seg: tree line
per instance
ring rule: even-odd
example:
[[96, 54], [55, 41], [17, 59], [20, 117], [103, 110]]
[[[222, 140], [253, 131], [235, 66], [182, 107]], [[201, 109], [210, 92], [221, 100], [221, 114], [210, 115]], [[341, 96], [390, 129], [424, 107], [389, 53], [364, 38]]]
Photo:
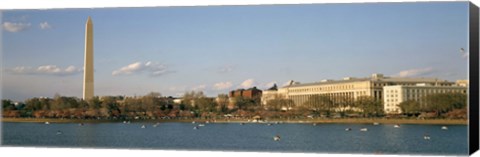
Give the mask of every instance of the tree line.
[[417, 101], [413, 100], [405, 101], [397, 105], [401, 109], [401, 114], [391, 115], [387, 115], [384, 110], [384, 105], [382, 101], [369, 96], [361, 96], [354, 99], [347, 97], [338, 96], [336, 97], [330, 97], [326, 95], [314, 95], [309, 97], [302, 105], [292, 108], [294, 103], [292, 100], [283, 98], [281, 96], [277, 96], [267, 102], [267, 107], [274, 111], [285, 110], [292, 110], [304, 115], [327, 117], [392, 117], [390, 116], [396, 117], [400, 116], [405, 117], [443, 118], [467, 118], [467, 95], [463, 93], [438, 93], [428, 95]]
[[301, 105], [295, 107], [293, 100], [283, 98], [277, 95], [274, 99], [267, 101], [267, 106], [273, 110], [289, 110], [313, 117], [344, 117], [348, 116], [361, 117], [379, 117], [384, 115], [383, 108], [383, 104], [380, 100], [376, 100], [370, 96], [361, 96], [354, 100], [352, 98], [339, 96], [340, 97], [330, 97], [326, 95], [312, 95]]
[[[368, 96], [364, 96], [358, 97], [354, 100], [346, 97], [331, 97], [323, 95], [315, 95], [308, 98], [303, 104], [295, 105], [292, 100], [278, 96], [270, 100], [264, 105], [262, 105], [259, 97], [249, 98], [239, 96], [230, 98], [225, 94], [221, 94], [216, 98], [212, 98], [208, 97], [202, 92], [191, 91], [184, 94], [181, 102], [174, 102], [174, 98], [162, 96], [159, 92], [151, 92], [143, 96], [133, 97], [116, 96], [96, 97], [87, 101], [74, 97], [68, 97], [57, 95], [52, 98], [33, 98], [25, 100], [23, 103], [15, 104], [10, 100], [2, 99], [2, 112], [3, 117], [59, 118], [82, 119], [148, 119], [171, 118], [225, 118], [227, 115], [242, 118], [250, 118], [257, 115], [267, 118], [294, 118], [317, 117], [385, 117], [383, 102], [372, 97]], [[466, 94], [460, 93], [440, 93], [426, 96], [419, 101], [408, 100], [399, 104], [402, 114], [406, 116], [411, 116], [461, 118], [466, 118], [467, 102], [467, 98]]]
[[252, 112], [259, 107], [259, 100], [240, 97], [233, 98], [236, 103], [232, 105], [238, 106], [229, 110], [228, 107], [230, 100], [227, 94], [220, 94], [216, 99], [207, 97], [202, 91], [191, 91], [184, 94], [180, 103], [174, 101], [174, 97], [166, 97], [156, 92], [151, 92], [143, 96], [133, 97], [116, 96], [94, 97], [87, 101], [74, 97], [70, 97], [55, 95], [54, 98], [39, 98], [37, 97], [25, 100], [23, 103], [15, 104], [10, 100], [6, 99], [2, 100], [2, 112], [3, 117], [20, 117], [43, 118], [59, 118], [82, 119], [138, 119], [179, 118], [196, 118], [200, 117], [205, 118], [223, 117], [226, 113], [235, 115], [239, 113], [245, 116], [247, 112]]
[[467, 95], [463, 93], [438, 93], [434, 94], [428, 95], [419, 99], [418, 101], [412, 100], [405, 101], [399, 104], [399, 106], [405, 115], [411, 116], [430, 117], [458, 118], [467, 118], [467, 107], [468, 109]]

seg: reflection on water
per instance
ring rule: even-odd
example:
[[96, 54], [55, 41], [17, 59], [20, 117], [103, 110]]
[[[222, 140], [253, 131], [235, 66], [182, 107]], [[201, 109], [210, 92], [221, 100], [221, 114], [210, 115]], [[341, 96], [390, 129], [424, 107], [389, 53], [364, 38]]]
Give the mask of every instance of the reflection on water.
[[[40, 123], [3, 123], [2, 130], [2, 145], [17, 146], [73, 147], [106, 148], [134, 148], [157, 149], [194, 150], [216, 150], [249, 151], [296, 152], [324, 152], [347, 153], [364, 153], [371, 154], [375, 153], [390, 154], [431, 154], [454, 155], [464, 155], [468, 154], [467, 133], [467, 125], [454, 125], [448, 126], [448, 130], [442, 130], [440, 125], [402, 125], [398, 128], [388, 125], [344, 124], [319, 124], [315, 126], [308, 124], [275, 124], [270, 126], [265, 124], [249, 124], [241, 125], [237, 123], [207, 124], [194, 131], [195, 124], [185, 123], [161, 123], [153, 128], [154, 123], [134, 123], [130, 124], [116, 123], [86, 124], [82, 126], [72, 123], [54, 123], [47, 125]], [[275, 135], [282, 136], [280, 141], [272, 140]], [[424, 140], [424, 135], [430, 136], [431, 140]], [[360, 131], [361, 128], [368, 128], [367, 132]], [[61, 130], [62, 134], [56, 135], [57, 131]], [[351, 127], [351, 131], [344, 130]], [[146, 128], [140, 128], [143, 124]]]

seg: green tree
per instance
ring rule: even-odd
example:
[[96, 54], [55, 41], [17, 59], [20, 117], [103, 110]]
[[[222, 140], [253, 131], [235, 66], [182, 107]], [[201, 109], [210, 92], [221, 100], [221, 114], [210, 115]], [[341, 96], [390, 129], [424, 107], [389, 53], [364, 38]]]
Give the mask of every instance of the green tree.
[[25, 103], [26, 103], [25, 109], [28, 110], [32, 111], [43, 110], [49, 110], [50, 108], [51, 99], [47, 98], [40, 98], [34, 97], [36, 98], [27, 99]]
[[405, 114], [416, 114], [421, 112], [421, 108], [420, 103], [419, 103], [416, 101], [412, 100], [408, 100], [403, 102], [399, 104], [398, 103], [398, 107], [400, 107], [402, 113]]
[[108, 96], [104, 97], [102, 97], [102, 98], [99, 111], [100, 111], [100, 115], [103, 117], [108, 117], [112, 116], [116, 117], [120, 116], [120, 115], [122, 108], [118, 102], [118, 97]]
[[99, 109], [101, 106], [101, 102], [98, 96], [96, 96], [92, 98], [88, 100], [87, 100], [89, 108], [92, 109]]
[[446, 113], [454, 109], [462, 109], [467, 107], [467, 98], [466, 94], [462, 93], [435, 93], [437, 94], [432, 94], [428, 95], [423, 98], [424, 105], [423, 110], [429, 112], [435, 112], [438, 117], [441, 114]]
[[195, 105], [195, 100], [202, 97], [206, 97], [205, 96], [201, 91], [198, 92], [192, 91], [188, 92], [186, 92], [183, 96], [183, 103], [193, 107], [195, 107], [196, 103]]
[[159, 109], [160, 109], [161, 106], [168, 105], [161, 100], [161, 94], [157, 92], [151, 92], [141, 98], [141, 105], [143, 110], [146, 111], [153, 111]]
[[273, 99], [267, 101], [266, 105], [268, 109], [268, 110], [275, 111], [280, 111], [283, 109], [281, 108], [286, 108], [288, 110], [293, 107], [293, 101], [289, 99], [284, 98], [278, 95], [275, 95]]
[[335, 101], [335, 108], [336, 106], [339, 110], [341, 115], [344, 116], [347, 110], [351, 110], [354, 106], [354, 102], [353, 99], [345, 96], [342, 96], [337, 98], [337, 101]]
[[355, 107], [359, 108], [361, 110], [364, 117], [373, 116], [378, 116], [382, 114], [383, 114], [383, 104], [380, 100], [376, 100], [376, 99], [370, 96], [360, 96], [362, 97], [357, 97], [357, 99], [355, 102]]
[[227, 112], [227, 108], [229, 101], [228, 95], [226, 94], [219, 94], [217, 97], [217, 102], [216, 100], [217, 106], [217, 112], [221, 113], [225, 113]]
[[195, 104], [197, 105], [200, 112], [211, 112], [215, 111], [215, 102], [214, 104], [213, 99], [205, 97], [200, 97], [195, 99]]
[[3, 111], [16, 110], [15, 105], [13, 104], [11, 100], [2, 99], [2, 107]]
[[234, 103], [236, 107], [240, 110], [247, 110], [251, 104], [250, 100], [249, 100], [246, 98], [241, 96], [237, 96], [235, 97], [234, 98]]
[[57, 94], [56, 94], [54, 98], [55, 99], [52, 99], [50, 107], [51, 110], [59, 110], [73, 108], [77, 108], [79, 107], [79, 103], [77, 98], [73, 97], [64, 97]]
[[330, 98], [330, 97], [323, 95], [313, 95], [308, 98], [306, 102], [302, 105], [310, 109], [314, 112], [320, 113], [324, 113], [328, 116], [330, 116], [332, 111], [334, 108], [334, 103]]

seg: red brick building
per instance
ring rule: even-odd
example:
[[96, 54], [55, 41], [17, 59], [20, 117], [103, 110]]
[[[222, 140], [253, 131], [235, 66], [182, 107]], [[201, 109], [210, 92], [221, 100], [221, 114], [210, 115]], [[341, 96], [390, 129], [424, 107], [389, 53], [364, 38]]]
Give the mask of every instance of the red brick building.
[[228, 97], [229, 95], [229, 100], [228, 109], [231, 109], [236, 108], [235, 102], [235, 98], [237, 97], [241, 97], [245, 98], [259, 101], [261, 99], [262, 91], [256, 88], [257, 87], [252, 87], [254, 88], [244, 89], [240, 89], [234, 90], [229, 92]]
[[263, 92], [255, 87], [245, 90], [246, 89], [240, 89], [234, 90], [229, 92], [229, 96], [230, 98], [235, 97], [242, 96], [240, 97], [249, 98], [260, 98], [262, 93]]

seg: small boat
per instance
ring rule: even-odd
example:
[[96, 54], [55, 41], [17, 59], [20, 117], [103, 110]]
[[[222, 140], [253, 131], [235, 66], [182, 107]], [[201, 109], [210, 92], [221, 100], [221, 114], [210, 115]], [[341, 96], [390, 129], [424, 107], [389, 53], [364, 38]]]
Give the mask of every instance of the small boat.
[[346, 128], [345, 131], [351, 131], [353, 129], [349, 128]]
[[365, 132], [369, 130], [366, 128], [361, 128], [360, 131], [361, 131]]
[[195, 130], [199, 129], [200, 128], [196, 126], [192, 128], [194, 129]]
[[128, 121], [123, 121], [124, 124], [128, 123], [126, 122]]
[[48, 125], [49, 124], [50, 124], [48, 121], [44, 123]]
[[240, 125], [244, 125], [246, 123], [241, 122], [243, 123], [240, 123]]
[[280, 139], [281, 139], [279, 135], [277, 135], [273, 137], [273, 140], [276, 141], [280, 141]]
[[199, 124], [198, 126], [202, 127], [206, 125], [204, 124]]
[[208, 124], [211, 122], [207, 121], [204, 123]]
[[394, 128], [400, 128], [400, 125], [396, 124], [395, 123]]
[[146, 128], [145, 125], [142, 125], [141, 128]]
[[273, 124], [269, 123], [266, 125], [270, 126]]
[[311, 124], [314, 126], [315, 126], [318, 124], [316, 123]]
[[85, 124], [83, 123], [79, 123], [79, 126], [83, 126]]
[[127, 124], [130, 124], [130, 121], [127, 121]]
[[157, 124], [154, 124], [153, 127], [157, 127]]
[[58, 132], [55, 134], [59, 135], [63, 133], [61, 131], [56, 131]]
[[373, 125], [379, 125], [379, 123], [378, 122], [374, 122]]
[[442, 126], [441, 129], [444, 130], [448, 130], [448, 127], [446, 126]]
[[426, 135], [424, 135], [424, 140], [430, 140], [430, 136]]
[[192, 124], [195, 124], [197, 122], [193, 121], [192, 120]]

